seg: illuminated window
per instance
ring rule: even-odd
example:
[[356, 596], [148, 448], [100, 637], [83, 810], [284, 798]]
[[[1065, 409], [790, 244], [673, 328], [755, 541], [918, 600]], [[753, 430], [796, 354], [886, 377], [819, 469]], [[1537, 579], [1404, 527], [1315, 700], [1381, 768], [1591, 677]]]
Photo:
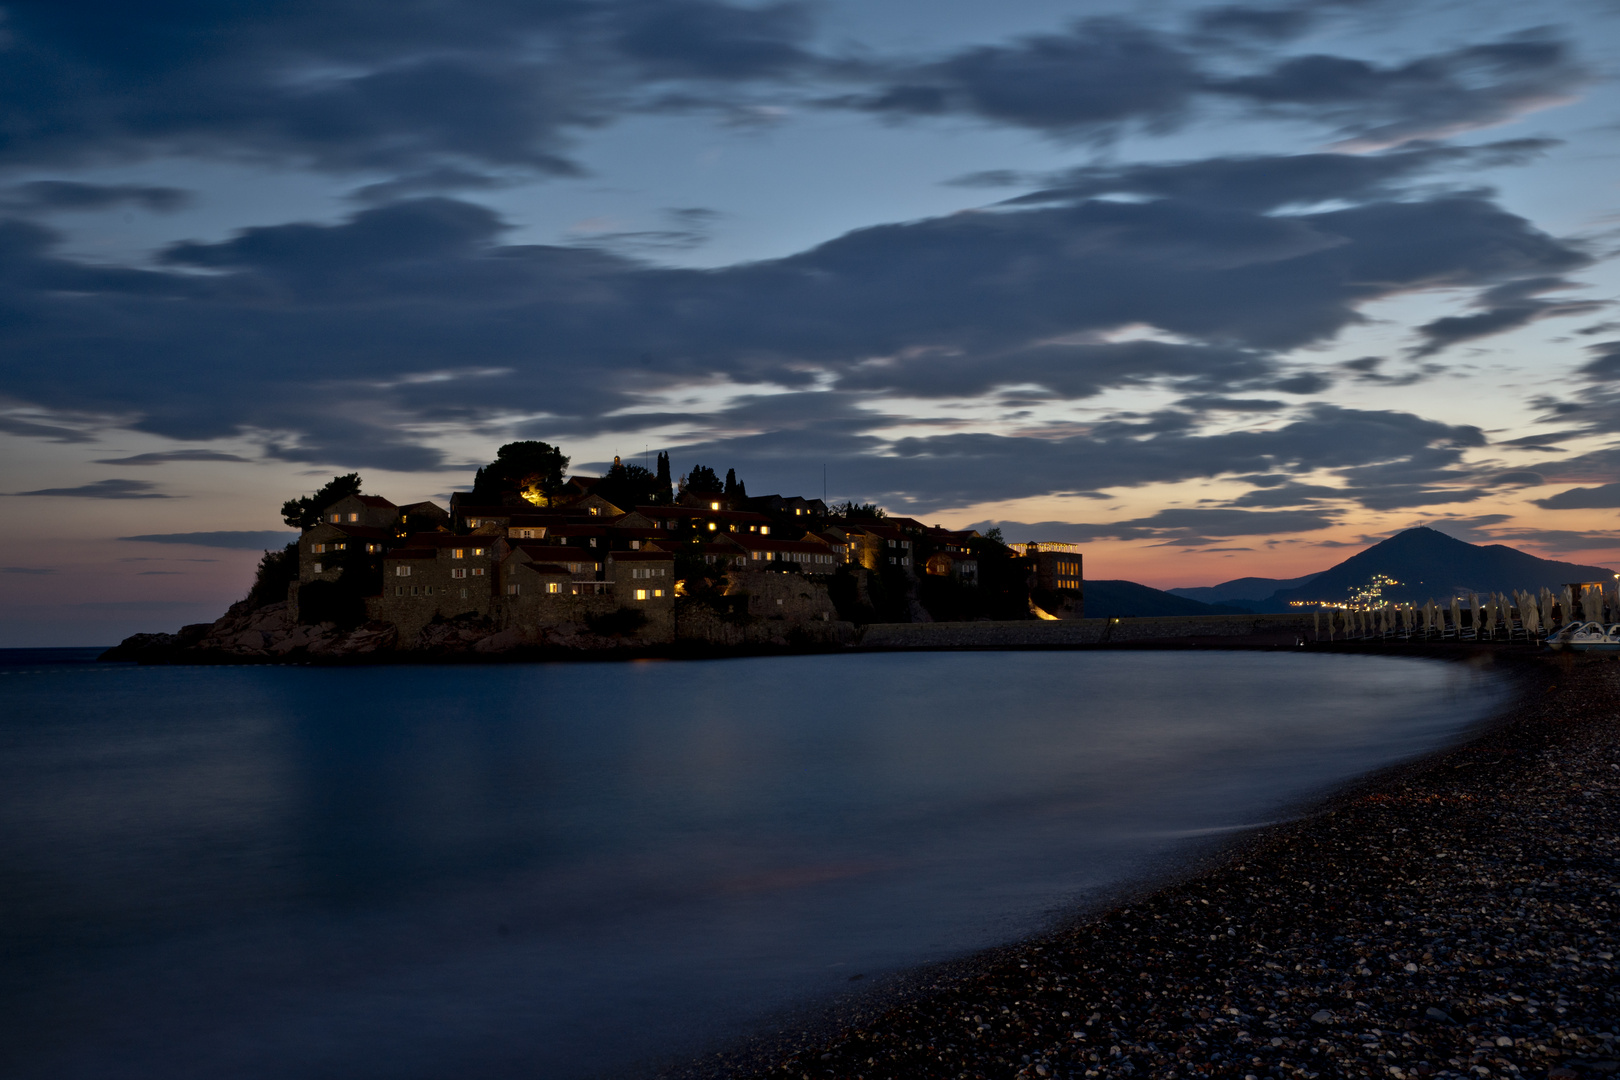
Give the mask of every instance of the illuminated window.
[[710, 503], [710, 509], [713, 511], [719, 511], [721, 508], [721, 504], [717, 501]]
[[474, 567], [472, 570], [472, 577], [480, 577], [485, 576], [485, 568], [481, 567]]
[[359, 519], [359, 514], [355, 512], [348, 513], [348, 521], [351, 523], [356, 523]]
[[795, 515], [798, 516], [802, 515], [803, 511], [802, 509], [796, 508], [795, 511]]
[[381, 545], [374, 543], [368, 543], [365, 549], [367, 553], [378, 553], [381, 549]]
[[710, 531], [717, 531], [717, 525], [714, 521], [707, 524]]
[[466, 568], [452, 568], [451, 573], [452, 579], [464, 579], [466, 576]]
[[337, 523], [341, 521], [341, 515], [336, 513], [330, 515], [330, 521], [333, 523]]
[[761, 526], [760, 529], [761, 534], [769, 534], [770, 530], [770, 526]]
[[589, 508], [590, 516], [600, 516], [601, 512], [601, 508], [593, 506]]
[[326, 544], [312, 544], [311, 549], [312, 553], [324, 553], [326, 549]]
[[454, 559], [463, 559], [465, 556], [465, 549], [453, 549], [451, 556]]
[[648, 589], [637, 589], [635, 592], [635, 599], [639, 601], [645, 601], [648, 597]]
[[396, 576], [401, 577], [407, 577], [411, 576], [412, 568], [407, 565], [398, 565], [395, 569]]
[[472, 549], [472, 555], [475, 557], [483, 556], [485, 553], [485, 549], [481, 547]]
[[558, 582], [548, 582], [546, 588], [547, 593], [554, 594], [559, 594], [562, 590], [562, 585]]
[[652, 591], [655, 598], [661, 598], [664, 594], [663, 589], [656, 589]]

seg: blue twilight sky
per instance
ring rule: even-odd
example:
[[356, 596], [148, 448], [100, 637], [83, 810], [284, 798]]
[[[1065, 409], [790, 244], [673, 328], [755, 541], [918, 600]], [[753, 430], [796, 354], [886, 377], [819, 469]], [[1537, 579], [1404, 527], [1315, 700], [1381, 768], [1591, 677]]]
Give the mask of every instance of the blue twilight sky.
[[173, 2], [0, 3], [0, 240], [1, 644], [95, 643], [209, 617], [243, 592], [283, 500], [350, 469], [396, 502], [447, 496], [504, 440], [539, 437], [562, 445], [581, 472], [652, 450], [738, 472], [754, 493], [827, 491], [954, 526], [1000, 522], [1008, 537], [1086, 540], [1088, 575], [1168, 586], [1309, 572], [1390, 531], [1423, 522], [1460, 536], [1620, 566], [1620, 313], [1616, 307], [1619, 4], [1341, 1], [1287, 4], [566, 0]]

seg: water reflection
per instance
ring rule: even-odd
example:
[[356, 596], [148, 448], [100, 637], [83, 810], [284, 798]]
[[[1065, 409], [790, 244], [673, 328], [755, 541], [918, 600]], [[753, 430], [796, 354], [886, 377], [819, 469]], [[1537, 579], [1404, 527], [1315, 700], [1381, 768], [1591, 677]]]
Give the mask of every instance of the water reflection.
[[1460, 668], [1389, 658], [1239, 654], [993, 653], [755, 659], [711, 663], [366, 669], [11, 669], [0, 748], [0, 1060], [6, 1076], [590, 1076], [697, 1051], [788, 1004], [848, 988], [849, 980], [959, 953], [1035, 930], [1067, 903], [1151, 865], [1184, 838], [1257, 822], [1335, 781], [1441, 744], [1489, 708], [1497, 688]]

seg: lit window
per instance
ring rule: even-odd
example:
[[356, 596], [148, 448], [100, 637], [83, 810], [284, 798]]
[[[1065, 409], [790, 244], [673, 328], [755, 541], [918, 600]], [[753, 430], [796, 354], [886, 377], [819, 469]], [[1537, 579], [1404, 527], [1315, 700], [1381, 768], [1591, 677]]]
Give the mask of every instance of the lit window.
[[709, 522], [708, 527], [709, 531], [717, 531], [717, 524], [714, 522]]
[[348, 513], [348, 521], [351, 523], [356, 523], [359, 519], [359, 514], [355, 512]]
[[645, 601], [648, 597], [648, 589], [637, 589], [635, 592], [635, 599], [639, 601]]
[[485, 553], [485, 549], [481, 547], [472, 549], [472, 555], [475, 557], [483, 556]]
[[332, 546], [334, 550], [346, 550], [346, 543], [340, 543], [334, 543]]
[[324, 553], [326, 546], [325, 544], [312, 544], [311, 549], [312, 553]]
[[398, 565], [395, 569], [396, 576], [401, 577], [410, 577], [412, 568], [407, 565]]
[[318, 574], [323, 572], [323, 565], [320, 561], [313, 564], [313, 572]]
[[451, 557], [454, 559], [463, 559], [465, 556], [465, 549], [453, 549]]
[[656, 589], [652, 591], [655, 598], [661, 598], [664, 594], [662, 589]]
[[795, 515], [798, 516], [802, 515], [803, 512], [802, 509], [796, 508], [795, 511]]
[[335, 513], [329, 516], [332, 523], [337, 523], [341, 521], [341, 515]]
[[520, 585], [516, 583], [508, 584], [506, 592], [510, 596], [520, 595]]
[[366, 553], [378, 553], [381, 549], [381, 545], [373, 543], [368, 543], [366, 546]]
[[721, 504], [717, 501], [710, 503], [710, 507], [712, 511], [719, 511], [721, 508]]
[[600, 516], [601, 512], [601, 508], [593, 506], [589, 510], [591, 516]]
[[763, 534], [769, 534], [770, 530], [770, 526], [761, 526], [759, 531]]
[[547, 593], [554, 594], [559, 594], [562, 590], [562, 585], [558, 582], [548, 582], [546, 588]]
[[485, 568], [481, 567], [474, 567], [472, 570], [472, 577], [478, 577], [485, 576]]
[[466, 576], [466, 568], [453, 568], [451, 571], [452, 579], [464, 579]]

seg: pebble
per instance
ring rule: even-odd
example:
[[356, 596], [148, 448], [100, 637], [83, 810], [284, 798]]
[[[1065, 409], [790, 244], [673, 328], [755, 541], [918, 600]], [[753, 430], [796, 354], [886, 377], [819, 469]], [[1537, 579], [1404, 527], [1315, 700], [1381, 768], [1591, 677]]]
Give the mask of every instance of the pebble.
[[1614, 960], [1620, 869], [1620, 665], [1598, 657], [1523, 655], [1494, 661], [1522, 677], [1519, 703], [1475, 741], [1369, 783], [1305, 820], [1277, 828], [1231, 852], [1219, 867], [1046, 937], [985, 955], [846, 1029], [712, 1057], [678, 1070], [685, 1077], [750, 1077], [756, 1080], [1081, 1078], [1283, 1080], [1575, 1077], [1614, 1074], [1620, 998]]

